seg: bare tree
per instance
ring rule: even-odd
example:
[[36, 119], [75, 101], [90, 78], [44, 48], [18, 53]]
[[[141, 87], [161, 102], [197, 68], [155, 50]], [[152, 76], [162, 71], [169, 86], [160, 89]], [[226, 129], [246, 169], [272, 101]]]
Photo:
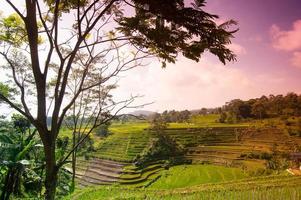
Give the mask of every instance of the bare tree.
[[[141, 65], [143, 64], [137, 61], [147, 56], [138, 57], [139, 53], [138, 51], [130, 56], [126, 55], [122, 56], [120, 54], [120, 48], [114, 45], [109, 48], [105, 51], [113, 51], [119, 56], [109, 62], [115, 61], [114, 68], [103, 58], [101, 56], [97, 58], [97, 63], [92, 62], [84, 63], [83, 61], [87, 55], [81, 55], [77, 58], [77, 62], [74, 62], [70, 74], [70, 76], [65, 95], [71, 98], [75, 98], [75, 100], [66, 115], [65, 124], [72, 132], [72, 149], [61, 158], [60, 162], [62, 165], [66, 162], [70, 155], [72, 155], [72, 184], [74, 188], [74, 183], [76, 171], [76, 156], [78, 148], [93, 131], [93, 130], [102, 125], [107, 123], [118, 115], [121, 110], [131, 107], [131, 108], [136, 107], [132, 104], [138, 96], [132, 96], [128, 99], [118, 101], [114, 101], [111, 92], [113, 90], [118, 86], [111, 80], [117, 77], [116, 76], [122, 72]], [[87, 67], [91, 68], [86, 74], [85, 82], [82, 86], [82, 76]], [[78, 90], [83, 90], [78, 97], [74, 97], [78, 94]], [[110, 66], [111, 68], [110, 72], [106, 72]], [[99, 67], [99, 63], [103, 63], [103, 65]], [[137, 107], [144, 106], [145, 105], [137, 105]]]

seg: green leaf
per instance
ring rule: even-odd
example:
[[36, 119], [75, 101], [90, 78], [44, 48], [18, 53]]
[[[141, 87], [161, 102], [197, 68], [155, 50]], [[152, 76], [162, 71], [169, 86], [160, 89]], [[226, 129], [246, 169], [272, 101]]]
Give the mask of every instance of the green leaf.
[[[10, 93], [10, 90], [9, 86], [0, 82], [0, 95], [1, 95], [6, 98], [8, 98]], [[1, 101], [1, 96], [0, 99]]]
[[19, 155], [17, 155], [15, 160], [17, 161], [18, 160], [24, 159], [23, 158], [31, 149], [35, 144], [35, 140], [34, 142], [33, 140], [29, 142], [22, 151], [17, 154]]
[[30, 165], [30, 162], [28, 160], [24, 160], [24, 159], [18, 162], [21, 163], [23, 165]]
[[0, 40], [14, 45], [15, 46], [20, 46], [23, 42], [27, 40], [25, 28], [25, 25], [23, 21], [19, 15], [15, 13], [16, 14], [12, 14], [5, 18], [2, 18], [0, 21]]
[[13, 144], [14, 142], [13, 141], [8, 135], [0, 134], [0, 145], [2, 143], [6, 143]]

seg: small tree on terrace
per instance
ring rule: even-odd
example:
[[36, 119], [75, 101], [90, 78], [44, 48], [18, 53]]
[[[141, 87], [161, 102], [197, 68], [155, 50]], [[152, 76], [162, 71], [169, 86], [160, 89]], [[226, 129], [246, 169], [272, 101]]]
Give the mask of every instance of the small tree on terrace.
[[[143, 58], [154, 56], [160, 59], [165, 67], [167, 62], [175, 62], [178, 53], [182, 53], [185, 57], [198, 61], [204, 51], [208, 51], [217, 56], [222, 63], [236, 59], [233, 53], [226, 47], [235, 31], [227, 30], [230, 25], [235, 24], [234, 20], [218, 25], [214, 22], [218, 17], [202, 10], [205, 4], [204, 0], [195, 0], [192, 5], [185, 6], [184, 0], [160, 0], [156, 1], [142, 0], [48, 0], [41, 1], [35, 0], [14, 1], [6, 0], [6, 6], [10, 6], [14, 10], [14, 14], [0, 20], [0, 54], [6, 62], [5, 68], [9, 72], [11, 81], [9, 87], [19, 91], [19, 96], [14, 95], [15, 99], [11, 98], [5, 93], [0, 93], [0, 99], [26, 117], [36, 128], [43, 143], [46, 163], [45, 199], [54, 199], [59, 169], [70, 154], [70, 152], [63, 158], [56, 159], [55, 153], [56, 143], [64, 118], [73, 106], [77, 106], [76, 101], [82, 94], [100, 87], [105, 88], [115, 82], [118, 74], [139, 65]], [[105, 117], [110, 118], [112, 114], [108, 114], [111, 110], [115, 113], [122, 108], [127, 107], [133, 98], [120, 104], [112, 103], [113, 107], [104, 110], [97, 106], [101, 101], [94, 107], [101, 118], [92, 129], [103, 123]], [[79, 83], [72, 96], [67, 95], [69, 82], [76, 66], [81, 63]], [[51, 117], [51, 125], [47, 126], [47, 117]]]
[[153, 161], [161, 160], [165, 160], [167, 163], [166, 167], [170, 165], [178, 164], [184, 162], [184, 157], [185, 151], [182, 146], [178, 144], [176, 140], [166, 133], [166, 131], [168, 124], [163, 115], [156, 113], [150, 123], [150, 130], [149, 134], [153, 134], [156, 136], [149, 143], [148, 147], [139, 155], [135, 159], [136, 165], [140, 166], [144, 166], [148, 164]]
[[168, 124], [165, 118], [161, 114], [157, 113], [153, 116], [153, 118], [150, 123], [150, 129], [154, 131], [155, 133], [159, 135], [164, 133], [165, 130], [168, 126]]

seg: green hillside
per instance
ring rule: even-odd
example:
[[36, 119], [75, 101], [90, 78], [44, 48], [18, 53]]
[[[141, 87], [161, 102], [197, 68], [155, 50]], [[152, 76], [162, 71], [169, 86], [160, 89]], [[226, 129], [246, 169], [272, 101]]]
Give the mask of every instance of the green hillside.
[[300, 196], [301, 178], [286, 174], [284, 170], [278, 170], [268, 169], [269, 156], [282, 154], [290, 152], [301, 143], [299, 137], [290, 135], [279, 126], [272, 126], [266, 121], [258, 123], [257, 121], [239, 124], [225, 124], [216, 122], [217, 115], [210, 115], [206, 117], [201, 116], [188, 123], [171, 123], [164, 132], [185, 149], [185, 158], [193, 164], [178, 165], [167, 169], [164, 160], [149, 163], [142, 168], [134, 165], [134, 161], [137, 155], [141, 154], [157, 135], [149, 128], [149, 124], [145, 122], [115, 123], [110, 127], [111, 135], [97, 143], [96, 152], [91, 153], [88, 160], [79, 159], [77, 180], [78, 186], [77, 193], [67, 198], [72, 199], [192, 199], [247, 199], [250, 195], [254, 199], [261, 199], [265, 197], [269, 199], [296, 199]]
[[155, 189], [137, 189], [114, 187], [115, 186], [107, 187], [95, 187], [77, 191], [75, 194], [64, 199], [67, 200], [85, 200], [96, 199], [94, 200], [103, 199], [156, 199], [154, 200], [164, 199], [169, 200], [174, 199], [178, 200], [183, 199], [191, 200], [202, 199], [215, 199], [213, 200], [222, 199], [253, 199], [257, 200], [268, 199], [279, 200], [284, 199], [289, 200], [300, 199], [301, 195], [301, 178], [287, 175], [279, 175], [275, 176], [266, 176], [253, 178], [243, 179], [235, 181], [231, 181], [220, 183], [203, 184], [186, 188], [170, 190]]
[[170, 189], [186, 187], [194, 186], [196, 185], [210, 183], [224, 182], [227, 181], [236, 180], [248, 177], [248, 175], [244, 173], [241, 169], [237, 168], [232, 168], [220, 166], [208, 165], [181, 165], [172, 167], [168, 170], [164, 171], [160, 179], [150, 186], [150, 188], [163, 189]]

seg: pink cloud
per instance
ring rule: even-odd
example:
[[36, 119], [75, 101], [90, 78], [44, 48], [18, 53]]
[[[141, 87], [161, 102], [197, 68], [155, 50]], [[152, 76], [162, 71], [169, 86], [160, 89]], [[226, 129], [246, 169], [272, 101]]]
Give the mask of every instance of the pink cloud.
[[293, 24], [292, 30], [281, 30], [279, 26], [275, 25], [275, 24], [271, 26], [270, 32], [272, 39], [272, 45], [275, 49], [287, 51], [293, 51], [297, 50], [301, 48], [301, 19], [296, 21]]
[[231, 66], [224, 66], [217, 61], [213, 61], [204, 56], [198, 63], [186, 59], [181, 56], [175, 65], [170, 64], [164, 69], [160, 68], [161, 64], [155, 61], [146, 67], [139, 67], [128, 72], [119, 82], [120, 87], [115, 92], [114, 97], [117, 101], [126, 98], [131, 94], [136, 95], [143, 95], [143, 98], [137, 99], [134, 104], [139, 105], [151, 102], [155, 102], [154, 103], [142, 109], [151, 110], [159, 112], [166, 110], [177, 109], [175, 110], [194, 109], [204, 107], [214, 107], [224, 105], [224, 103], [233, 99], [238, 98], [246, 100], [252, 98], [259, 97], [264, 94], [284, 94], [288, 91], [294, 91], [294, 88], [290, 88], [287, 84], [288, 78], [280, 72], [276, 73], [263, 72], [258, 75], [251, 75], [242, 69]]
[[190, 109], [204, 107], [211, 107], [220, 106], [233, 98], [239, 97], [245, 99], [253, 96], [257, 96], [257, 91], [260, 87], [252, 82], [243, 71], [232, 67], [226, 67], [222, 64], [210, 61], [204, 57], [198, 64], [184, 58], [180, 58], [176, 65], [168, 65], [166, 69], [160, 69], [160, 63], [153, 62], [150, 66], [144, 68], [138, 68], [132, 71], [129, 76], [121, 80], [120, 87], [116, 93], [117, 96], [124, 97], [130, 93], [135, 94], [143, 94], [144, 98], [137, 100], [135, 104], [142, 104], [146, 102], [155, 102], [155, 103], [145, 108], [150, 110], [161, 111], [173, 109], [181, 110], [182, 109]]
[[228, 45], [228, 48], [234, 52], [235, 54], [240, 55], [245, 55], [247, 53], [246, 49], [242, 46], [236, 43], [232, 43]]
[[259, 43], [263, 41], [263, 40], [262, 36], [258, 35], [248, 38], [248, 41], [255, 42]]
[[300, 51], [298, 52], [294, 52], [293, 54], [293, 58], [291, 59], [291, 63], [292, 65], [297, 67], [300, 68], [301, 68], [301, 52]]

